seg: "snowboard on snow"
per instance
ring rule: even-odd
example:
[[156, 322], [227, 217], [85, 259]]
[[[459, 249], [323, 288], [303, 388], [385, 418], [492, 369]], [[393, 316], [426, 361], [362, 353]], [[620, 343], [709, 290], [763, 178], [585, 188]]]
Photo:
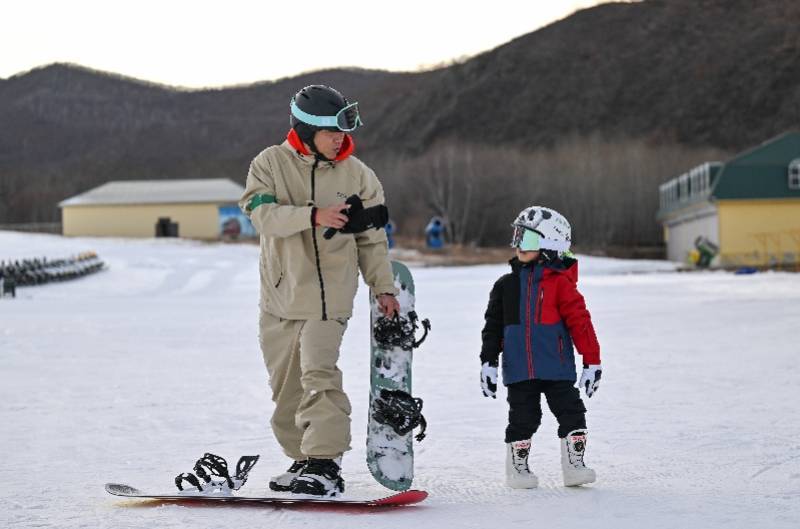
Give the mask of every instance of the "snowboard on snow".
[[171, 493], [163, 492], [146, 492], [125, 484], [107, 483], [104, 490], [115, 496], [163, 501], [190, 502], [206, 504], [214, 502], [256, 504], [319, 505], [341, 505], [375, 507], [409, 505], [423, 501], [428, 495], [423, 491], [410, 491], [386, 497], [359, 500], [334, 497], [315, 497], [288, 493], [268, 496], [249, 496], [237, 493], [247, 481], [250, 472], [258, 461], [259, 456], [241, 456], [232, 475], [224, 458], [212, 453], [206, 453], [194, 464], [193, 473], [180, 473], [173, 479], [177, 490]]
[[127, 485], [110, 483], [105, 485], [105, 490], [112, 495], [128, 498], [136, 498], [150, 500], [207, 504], [215, 502], [260, 505], [315, 505], [346, 506], [385, 507], [411, 505], [423, 501], [427, 496], [427, 492], [416, 490], [411, 490], [381, 498], [365, 500], [352, 500], [332, 498], [302, 498], [294, 497], [290, 494], [283, 496], [245, 496], [232, 494], [203, 494], [195, 492], [149, 493]]
[[[392, 318], [387, 318], [381, 313], [377, 300], [370, 293], [371, 321], [371, 347], [370, 390], [367, 441], [367, 464], [372, 475], [379, 483], [392, 490], [405, 491], [410, 489], [414, 477], [413, 460], [414, 428], [419, 426], [423, 430], [415, 437], [419, 442], [424, 438], [425, 420], [422, 414], [422, 399], [412, 397], [412, 368], [413, 350], [421, 344], [430, 329], [428, 320], [420, 321], [415, 311], [415, 289], [412, 275], [405, 265], [396, 261], [391, 261], [395, 284], [399, 291], [397, 298], [400, 305], [399, 314]], [[424, 328], [424, 334], [420, 340], [416, 340], [415, 334], [420, 325]]]

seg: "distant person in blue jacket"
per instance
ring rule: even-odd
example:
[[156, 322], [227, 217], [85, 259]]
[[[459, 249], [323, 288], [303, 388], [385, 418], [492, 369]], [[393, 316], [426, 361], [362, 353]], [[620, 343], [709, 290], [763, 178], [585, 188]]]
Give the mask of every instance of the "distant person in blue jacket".
[[444, 225], [442, 221], [439, 217], [433, 217], [425, 229], [426, 237], [426, 243], [428, 248], [437, 249], [443, 248], [444, 244], [443, 237], [444, 229]]
[[395, 231], [395, 227], [393, 222], [389, 221], [384, 227], [387, 236], [388, 248], [391, 249], [395, 247], [394, 235]]

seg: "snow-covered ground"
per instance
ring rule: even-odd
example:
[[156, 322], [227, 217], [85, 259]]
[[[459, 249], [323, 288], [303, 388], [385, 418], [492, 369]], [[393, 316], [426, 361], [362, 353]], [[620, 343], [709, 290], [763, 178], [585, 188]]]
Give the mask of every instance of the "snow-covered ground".
[[[175, 528], [237, 527], [412, 528], [590, 527], [595, 528], [726, 527], [800, 527], [800, 415], [797, 410], [799, 369], [800, 276], [778, 272], [738, 277], [727, 273], [671, 273], [669, 264], [582, 258], [580, 286], [588, 302], [602, 344], [604, 372], [599, 394], [587, 401], [590, 435], [586, 461], [598, 471], [598, 483], [581, 488], [562, 488], [555, 423], [548, 411], [534, 442], [532, 465], [542, 481], [538, 490], [510, 490], [503, 485], [505, 400], [483, 399], [479, 387], [479, 336], [490, 285], [507, 268], [503, 265], [450, 268], [415, 268], [419, 314], [432, 320], [433, 332], [415, 358], [415, 393], [424, 399], [429, 436], [417, 446], [415, 487], [430, 491], [430, 498], [418, 506], [385, 511], [326, 511], [279, 507], [191, 507], [120, 500], [104, 493], [104, 482], [125, 482], [143, 489], [171, 491], [173, 476], [190, 468], [206, 450], [235, 461], [242, 454], [262, 455], [245, 488], [251, 494], [263, 493], [268, 477], [288, 465], [268, 430], [272, 405], [256, 336], [258, 286], [256, 246], [160, 240], [67, 239], [53, 236], [0, 232], [0, 260], [38, 256], [59, 257], [95, 249], [110, 269], [73, 282], [18, 289], [18, 298], [0, 301], [0, 527]], [[340, 358], [353, 408], [354, 445], [343, 461], [348, 494], [352, 499], [388, 493], [373, 481], [364, 462], [368, 376], [367, 299], [362, 287]]]

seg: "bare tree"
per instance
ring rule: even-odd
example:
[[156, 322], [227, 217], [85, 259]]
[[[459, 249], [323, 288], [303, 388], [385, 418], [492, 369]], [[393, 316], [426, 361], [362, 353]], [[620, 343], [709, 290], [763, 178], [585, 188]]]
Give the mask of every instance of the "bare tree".
[[424, 227], [431, 215], [440, 215], [445, 221], [450, 241], [461, 244], [498, 245], [506, 243], [511, 220], [518, 211], [531, 204], [547, 205], [564, 213], [572, 224], [576, 242], [583, 251], [632, 251], [637, 247], [661, 246], [661, 230], [655, 218], [658, 206], [658, 184], [704, 161], [725, 159], [727, 155], [717, 150], [689, 148], [675, 144], [651, 144], [641, 140], [611, 140], [593, 136], [568, 138], [551, 148], [527, 152], [508, 148], [450, 142], [440, 143], [419, 157], [392, 159], [392, 178], [386, 180], [394, 216], [406, 226]]

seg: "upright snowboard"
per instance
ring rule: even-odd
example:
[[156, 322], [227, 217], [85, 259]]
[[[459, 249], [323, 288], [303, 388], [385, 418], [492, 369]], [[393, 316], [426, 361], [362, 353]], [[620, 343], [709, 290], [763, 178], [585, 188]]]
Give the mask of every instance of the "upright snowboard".
[[426, 333], [419, 341], [415, 341], [418, 318], [414, 311], [415, 289], [412, 275], [406, 266], [399, 262], [391, 261], [396, 286], [399, 290], [397, 297], [400, 307], [399, 316], [390, 319], [384, 317], [374, 296], [371, 296], [371, 382], [367, 442], [367, 463], [371, 473], [378, 482], [391, 490], [404, 491], [410, 489], [413, 478], [413, 428], [422, 425], [424, 431], [416, 437], [420, 441], [424, 436], [425, 421], [421, 414], [422, 401], [411, 396], [413, 351], [424, 339], [431, 326], [427, 320], [421, 321]]
[[359, 506], [370, 507], [384, 507], [409, 505], [421, 502], [427, 497], [427, 492], [412, 490], [382, 498], [367, 500], [343, 500], [332, 498], [301, 498], [289, 496], [242, 496], [231, 494], [212, 495], [197, 493], [181, 493], [173, 491], [172, 493], [148, 493], [127, 485], [110, 483], [105, 485], [106, 491], [113, 495], [122, 497], [166, 501], [204, 503], [220, 502], [227, 503], [240, 503], [268, 505], [280, 504], [303, 505]]

